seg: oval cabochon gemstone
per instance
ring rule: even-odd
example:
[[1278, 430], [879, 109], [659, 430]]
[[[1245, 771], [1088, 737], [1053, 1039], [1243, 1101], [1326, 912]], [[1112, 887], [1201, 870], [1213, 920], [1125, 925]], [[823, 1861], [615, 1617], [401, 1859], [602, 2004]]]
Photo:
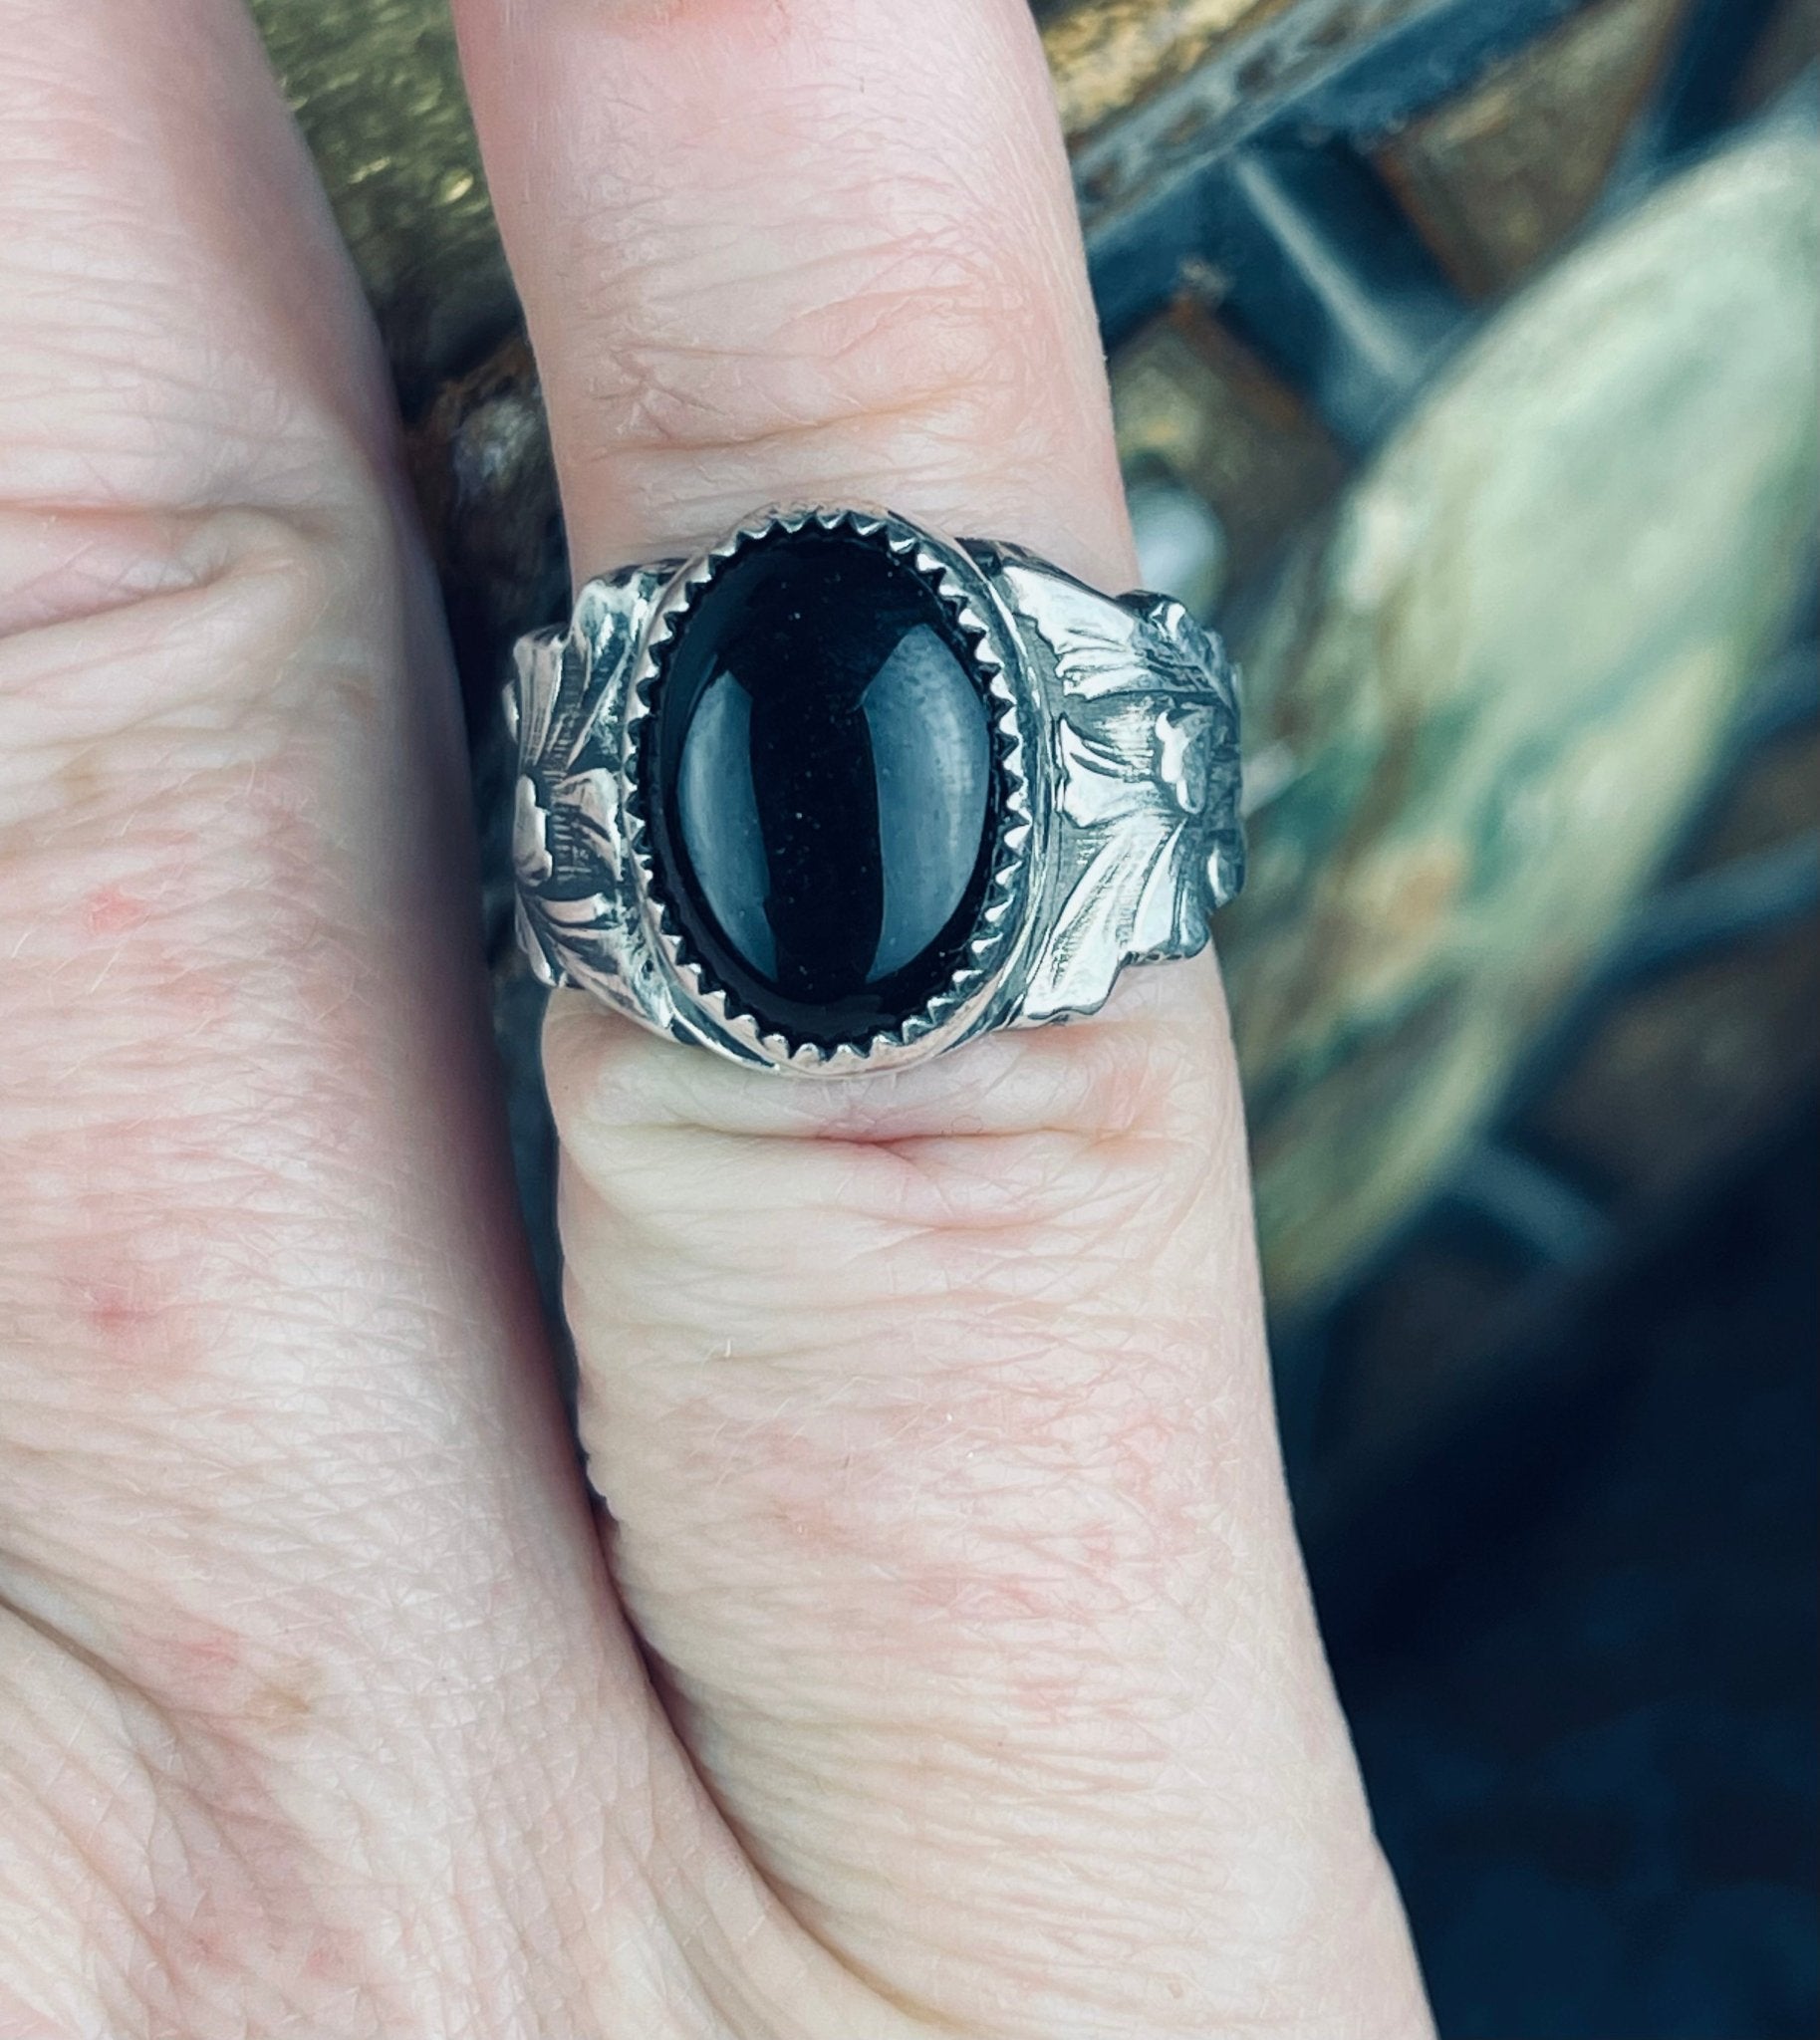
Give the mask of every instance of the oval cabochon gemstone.
[[991, 716], [968, 640], [935, 590], [880, 538], [816, 526], [752, 540], [698, 593], [661, 657], [642, 738], [640, 773], [656, 889], [703, 973], [764, 1028], [828, 1048], [898, 1028], [951, 982], [975, 929], [990, 879], [1001, 802]]

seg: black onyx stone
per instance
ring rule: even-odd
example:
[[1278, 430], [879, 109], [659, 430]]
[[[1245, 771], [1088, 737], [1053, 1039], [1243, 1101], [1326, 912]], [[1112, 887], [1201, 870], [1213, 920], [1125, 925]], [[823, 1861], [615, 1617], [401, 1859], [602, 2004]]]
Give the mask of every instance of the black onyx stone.
[[975, 931], [990, 877], [1001, 801], [990, 714], [969, 642], [934, 589], [880, 539], [815, 526], [751, 541], [698, 594], [662, 655], [642, 737], [640, 778], [656, 890], [703, 974], [765, 1029], [829, 1048], [898, 1027], [949, 984]]

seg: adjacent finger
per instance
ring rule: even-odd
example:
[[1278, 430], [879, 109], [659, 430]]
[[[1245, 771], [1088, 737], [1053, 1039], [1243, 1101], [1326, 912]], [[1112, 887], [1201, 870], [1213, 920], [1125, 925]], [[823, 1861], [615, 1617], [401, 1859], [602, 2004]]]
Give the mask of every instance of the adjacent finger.
[[[754, 1858], [811, 1931], [888, 1997], [968, 2032], [1214, 2031], [1269, 2020], [1320, 2033], [1417, 2031], [1419, 1999], [1311, 1624], [1274, 1453], [1234, 1074], [1212, 972], [1197, 965], [1135, 979], [1096, 1023], [984, 1044], [905, 1077], [799, 1088], [724, 1069], [565, 1000], [546, 1040], [564, 1158], [563, 1221], [591, 1470], [611, 1509], [616, 1572], [685, 1738]], [[1024, 0], [776, 0], [776, 4], [460, 0], [457, 10], [493, 187], [543, 370], [578, 570], [674, 552], [775, 498], [882, 501], [949, 528], [1022, 540], [1115, 589], [1132, 577], [1094, 325], [1043, 66]]]
[[[400, 517], [382, 365], [309, 168], [240, 7], [214, 0], [0, 0], [0, 1996], [37, 2032], [352, 2031], [356, 2001], [390, 2031], [524, 2030], [512, 2008], [561, 1972], [570, 1866], [552, 1876], [550, 1819], [618, 1676], [600, 1600], [600, 1563], [547, 1375], [492, 1120], [451, 700], [429, 585]], [[580, 1864], [602, 1860], [604, 1819], [586, 1819]]]

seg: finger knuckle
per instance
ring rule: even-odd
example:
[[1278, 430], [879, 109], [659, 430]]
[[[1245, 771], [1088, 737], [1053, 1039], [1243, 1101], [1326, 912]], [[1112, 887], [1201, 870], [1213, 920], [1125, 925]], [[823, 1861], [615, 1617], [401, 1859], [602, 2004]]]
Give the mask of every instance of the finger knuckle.
[[593, 452], [650, 528], [670, 529], [689, 516], [703, 531], [752, 495], [754, 467], [764, 466], [766, 488], [808, 495], [846, 495], [890, 464], [901, 490], [918, 478], [927, 493], [942, 475], [971, 477], [983, 446], [1001, 446], [1009, 433], [1036, 414], [1037, 370], [1021, 337], [1033, 327], [1031, 296], [1014, 265], [995, 262], [947, 220], [922, 220], [856, 231], [832, 226], [811, 230], [788, 249], [715, 250], [648, 277], [616, 272], [614, 300], [595, 309], [604, 364], [590, 394], [598, 425]]

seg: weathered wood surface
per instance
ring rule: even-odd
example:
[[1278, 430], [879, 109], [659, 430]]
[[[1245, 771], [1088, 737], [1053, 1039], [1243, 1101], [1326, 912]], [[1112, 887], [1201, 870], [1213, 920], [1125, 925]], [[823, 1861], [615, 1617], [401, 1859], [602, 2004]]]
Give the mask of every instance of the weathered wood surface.
[[1473, 299], [1493, 295], [1520, 279], [1582, 223], [1601, 193], [1635, 118], [1659, 77], [1690, 0], [1595, 0], [1490, 72], [1470, 90], [1427, 112], [1380, 142], [1377, 164], [1421, 228], [1425, 239], [1459, 288]]
[[1820, 151], [1807, 134], [1772, 134], [1695, 169], [1567, 259], [1492, 325], [1349, 493], [1327, 537], [1305, 549], [1247, 649], [1249, 741], [1289, 782], [1254, 823], [1251, 884], [1219, 928], [1252, 1115], [1260, 1219], [1273, 1298], [1305, 1302], [1347, 1270], [1440, 1172], [1495, 1103], [1522, 1048], [1593, 959], [1705, 778], [1734, 703], [1781, 634], [1808, 551], [1817, 493], [1814, 332], [1820, 329]]

